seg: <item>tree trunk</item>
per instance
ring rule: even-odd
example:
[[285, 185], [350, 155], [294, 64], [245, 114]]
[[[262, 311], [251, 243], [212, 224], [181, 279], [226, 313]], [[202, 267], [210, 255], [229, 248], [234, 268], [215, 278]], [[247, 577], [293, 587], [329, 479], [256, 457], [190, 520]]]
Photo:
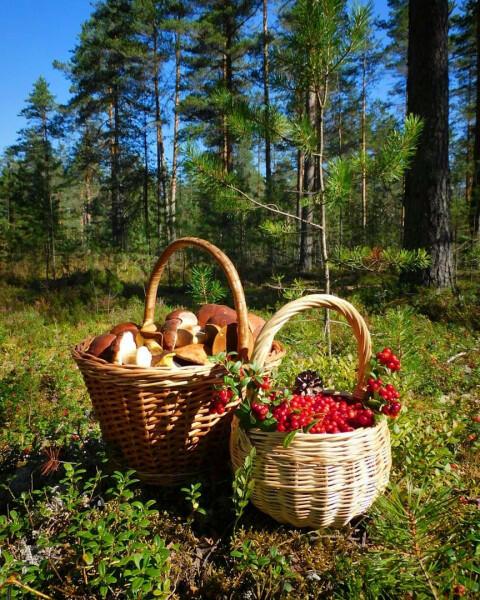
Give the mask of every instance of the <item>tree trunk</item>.
[[[297, 176], [296, 199], [296, 213], [297, 217], [302, 218], [302, 208], [301, 203], [303, 195], [304, 183], [304, 171], [305, 163], [304, 154], [301, 150], [297, 150]], [[297, 221], [298, 248], [298, 264], [302, 263], [300, 259], [302, 244], [303, 230], [301, 221]]]
[[445, 287], [453, 285], [453, 265], [449, 217], [448, 106], [449, 95], [448, 84], [448, 0], [409, 0], [409, 35], [407, 92], [408, 98], [408, 112], [420, 116], [423, 120], [424, 126], [414, 160], [406, 176], [405, 195], [404, 247], [408, 249], [426, 248], [431, 256], [431, 266], [422, 271], [414, 271], [408, 275], [408, 280], [415, 283], [431, 285], [437, 287]]
[[[308, 272], [312, 270], [313, 262], [313, 253], [314, 241], [311, 227], [305, 221], [312, 221], [313, 217], [312, 196], [316, 189], [316, 179], [315, 158], [309, 154], [305, 161], [303, 189], [304, 189], [304, 195], [309, 205], [302, 207], [302, 213], [300, 249], [300, 262], [299, 267], [302, 272]], [[314, 91], [309, 91], [306, 104], [306, 116], [314, 127], [316, 123], [316, 96]]]
[[480, 0], [477, 0], [475, 7], [476, 31], [476, 101], [474, 139], [473, 158], [472, 202], [471, 206], [470, 218], [472, 233], [477, 239], [480, 235]]
[[144, 223], [145, 237], [149, 256], [151, 253], [150, 233], [149, 216], [148, 185], [149, 181], [148, 152], [147, 120], [145, 112], [144, 117], [143, 140], [144, 162], [143, 187], [143, 201]]
[[266, 120], [268, 125], [265, 131], [265, 167], [266, 197], [269, 202], [272, 196], [272, 181], [271, 158], [271, 147], [269, 123], [270, 99], [269, 66], [269, 54], [268, 31], [268, 4], [267, 0], [263, 0], [263, 75], [264, 97], [264, 103], [266, 115]]
[[177, 179], [178, 145], [178, 139], [180, 119], [179, 107], [180, 99], [181, 56], [181, 37], [178, 31], [175, 35], [175, 84], [174, 107], [174, 125], [172, 147], [172, 170], [171, 185], [170, 208], [169, 213], [170, 217], [169, 226], [169, 234], [172, 241], [176, 236], [176, 201]]
[[[162, 220], [161, 215], [163, 211], [164, 223], [168, 222], [166, 195], [166, 180], [165, 157], [160, 102], [159, 77], [160, 69], [158, 51], [158, 32], [155, 26], [152, 33], [153, 49], [153, 78], [154, 86], [155, 108], [156, 146], [156, 168], [157, 172], [156, 185], [157, 223], [157, 243], [160, 248], [162, 245]], [[168, 229], [166, 235], [168, 243]]]
[[47, 253], [48, 257], [46, 263], [47, 264], [46, 271], [48, 280], [49, 272], [48, 264], [51, 264], [52, 276], [54, 281], [56, 278], [56, 259], [55, 236], [55, 215], [54, 202], [51, 190], [50, 153], [47, 124], [47, 117], [45, 113], [42, 117], [43, 129], [43, 139], [44, 157], [45, 171], [44, 176], [45, 192], [49, 211], [48, 232], [48, 248]]
[[363, 241], [365, 244], [367, 240], [367, 192], [366, 161], [367, 157], [366, 152], [366, 66], [367, 68], [366, 59], [366, 53], [364, 53], [362, 67], [362, 102], [361, 125], [361, 184], [362, 206], [362, 219]]
[[118, 155], [119, 133], [118, 129], [119, 125], [118, 103], [118, 99], [116, 91], [112, 89], [112, 99], [109, 105], [109, 122], [110, 134], [109, 138], [110, 162], [110, 182], [111, 204], [111, 219], [112, 237], [113, 243], [116, 248], [122, 248], [122, 211], [119, 184], [119, 174]]
[[[223, 83], [225, 90], [232, 94], [233, 92], [233, 68], [231, 50], [233, 41], [234, 31], [231, 15], [226, 14], [225, 18], [224, 27], [225, 45], [223, 57]], [[223, 113], [222, 118], [223, 147], [222, 152], [223, 164], [225, 172], [231, 172], [233, 164], [232, 140], [227, 121], [227, 115]]]

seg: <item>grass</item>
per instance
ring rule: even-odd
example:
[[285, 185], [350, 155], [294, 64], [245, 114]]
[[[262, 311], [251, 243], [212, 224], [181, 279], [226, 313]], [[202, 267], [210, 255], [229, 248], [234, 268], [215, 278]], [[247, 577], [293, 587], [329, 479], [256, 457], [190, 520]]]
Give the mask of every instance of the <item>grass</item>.
[[[112, 277], [104, 278], [94, 273], [49, 290], [34, 282], [9, 280], [0, 282], [0, 482], [0, 598], [210, 598], [214, 599], [323, 598], [475, 598], [480, 594], [480, 441], [480, 425], [472, 419], [480, 413], [480, 334], [465, 316], [470, 306], [464, 302], [462, 312], [437, 298], [437, 306], [447, 309], [447, 319], [429, 316], [422, 299], [379, 305], [378, 298], [358, 293], [350, 298], [369, 318], [375, 349], [388, 345], [398, 350], [404, 364], [400, 387], [405, 409], [391, 428], [394, 463], [389, 490], [366, 514], [340, 530], [305, 531], [281, 526], [249, 505], [236, 527], [231, 478], [226, 468], [217, 479], [194, 482], [183, 490], [142, 487], [132, 473], [115, 473], [109, 464], [83, 383], [69, 353], [73, 344], [124, 320], [141, 320], [143, 310], [142, 289]], [[333, 326], [334, 358], [328, 359], [321, 331], [321, 316], [313, 311], [288, 324], [279, 335], [289, 350], [279, 376], [286, 382], [303, 368], [318, 368], [329, 386], [350, 390], [354, 384], [355, 344], [348, 327], [339, 323]], [[281, 301], [271, 294], [262, 308], [260, 291], [256, 287], [256, 307], [265, 314]], [[159, 306], [159, 317], [177, 303], [173, 289], [162, 290], [166, 303]]]

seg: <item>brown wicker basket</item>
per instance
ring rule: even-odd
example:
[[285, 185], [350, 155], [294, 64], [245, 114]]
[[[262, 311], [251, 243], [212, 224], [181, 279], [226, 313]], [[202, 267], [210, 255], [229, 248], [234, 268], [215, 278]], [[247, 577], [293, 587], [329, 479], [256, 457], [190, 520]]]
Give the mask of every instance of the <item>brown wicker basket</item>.
[[[235, 401], [229, 404], [224, 415], [210, 414], [210, 407], [214, 386], [223, 382], [224, 368], [217, 364], [177, 368], [165, 367], [144, 368], [128, 365], [115, 365], [88, 354], [91, 337], [75, 346], [73, 356], [81, 371], [105, 440], [126, 467], [134, 469], [138, 477], [146, 483], [162, 485], [177, 485], [196, 477], [206, 469], [206, 458], [228, 456], [228, 437]], [[147, 287], [143, 325], [153, 323], [158, 285], [168, 260], [176, 250], [191, 246], [207, 251], [219, 263], [225, 274], [231, 289], [238, 318], [238, 351], [243, 358], [247, 358], [248, 314], [242, 285], [235, 267], [225, 254], [209, 242], [196, 238], [181, 238], [169, 245], [156, 262]], [[267, 357], [267, 368], [277, 366], [285, 353], [280, 351]]]
[[[252, 500], [255, 506], [278, 521], [298, 527], [315, 528], [346, 525], [353, 517], [367, 510], [375, 499], [387, 486], [391, 465], [391, 454], [389, 430], [385, 418], [380, 415], [375, 426], [337, 434], [320, 434], [298, 433], [287, 448], [282, 447], [285, 434], [254, 429], [246, 431], [239, 425], [237, 417], [233, 420], [230, 444], [231, 457], [234, 469], [240, 468], [252, 447], [256, 448], [254, 467], [254, 485]], [[364, 379], [371, 352], [370, 334], [362, 317], [350, 303], [331, 295], [316, 294], [303, 297], [285, 305], [266, 323], [257, 339], [252, 358], [258, 365], [264, 365], [269, 345], [280, 328], [293, 316], [305, 310], [322, 307], [336, 310], [344, 316], [352, 327], [358, 346], [358, 363], [357, 384], [352, 397], [361, 399], [365, 392]]]

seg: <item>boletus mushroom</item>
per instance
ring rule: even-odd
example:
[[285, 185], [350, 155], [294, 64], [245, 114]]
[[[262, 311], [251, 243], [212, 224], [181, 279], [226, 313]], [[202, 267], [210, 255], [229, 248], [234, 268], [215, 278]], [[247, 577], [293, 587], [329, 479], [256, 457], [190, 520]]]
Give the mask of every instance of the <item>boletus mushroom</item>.
[[[163, 336], [163, 348], [170, 351], [174, 349], [179, 345], [185, 345], [193, 343], [193, 338], [198, 322], [196, 315], [192, 312], [181, 309], [177, 309], [167, 315], [165, 323], [161, 329]], [[182, 333], [178, 336], [181, 329]]]
[[175, 361], [181, 365], [204, 365], [209, 363], [209, 360], [203, 344], [191, 344], [175, 349]]
[[207, 323], [214, 324], [222, 327], [237, 320], [237, 315], [235, 310], [226, 305], [210, 304], [206, 304], [201, 307], [198, 312], [198, 323], [202, 328], [206, 326]]
[[112, 362], [117, 365], [128, 364], [135, 364], [137, 348], [134, 337], [134, 334], [130, 331], [125, 331], [119, 334], [112, 345]]
[[101, 358], [108, 361], [112, 359], [112, 345], [116, 339], [116, 335], [110, 333], [106, 333], [95, 337], [90, 344], [88, 349], [88, 353], [96, 357]]

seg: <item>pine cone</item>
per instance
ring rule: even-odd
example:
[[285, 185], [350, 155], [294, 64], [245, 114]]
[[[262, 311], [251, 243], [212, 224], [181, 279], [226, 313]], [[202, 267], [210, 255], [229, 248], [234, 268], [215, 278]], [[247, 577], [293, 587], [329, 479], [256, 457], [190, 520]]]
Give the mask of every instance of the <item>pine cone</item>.
[[316, 395], [322, 392], [323, 388], [323, 380], [316, 371], [311, 370], [307, 370], [297, 375], [295, 382], [294, 393], [305, 396], [305, 395], [312, 396]]

